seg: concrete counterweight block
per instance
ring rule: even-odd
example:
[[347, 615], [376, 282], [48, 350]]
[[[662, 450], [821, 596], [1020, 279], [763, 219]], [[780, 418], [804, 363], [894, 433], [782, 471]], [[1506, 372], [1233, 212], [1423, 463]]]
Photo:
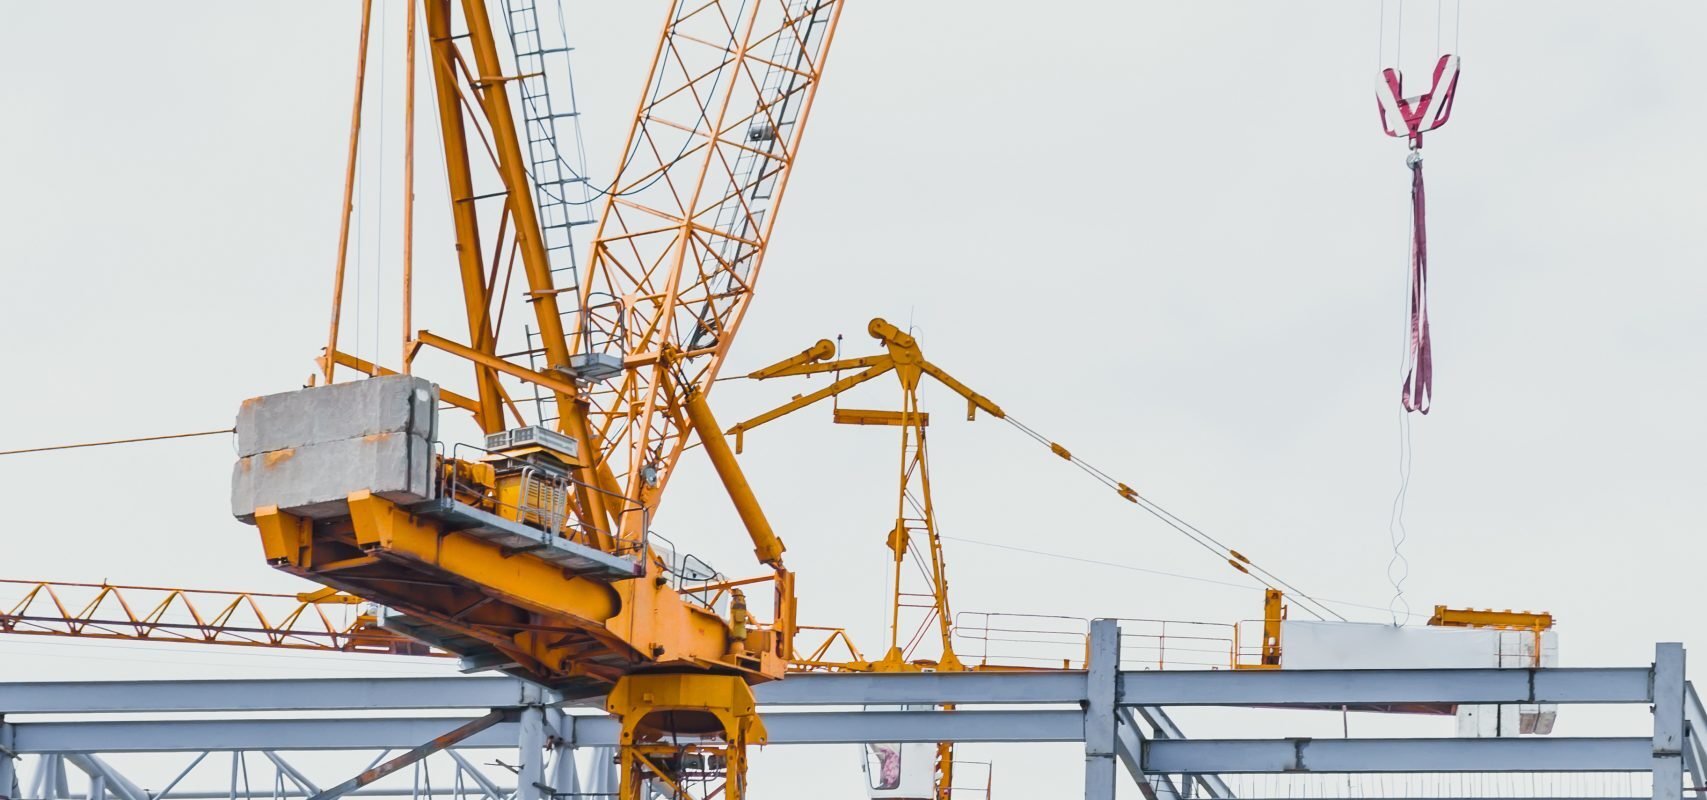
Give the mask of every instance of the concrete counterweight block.
[[251, 521], [257, 508], [274, 505], [291, 515], [322, 519], [347, 513], [346, 497], [362, 489], [404, 505], [433, 497], [433, 445], [437, 432], [438, 390], [431, 382], [411, 376], [396, 375], [310, 388], [251, 399], [243, 404], [236, 423], [239, 457], [232, 475], [232, 513], [241, 520]]

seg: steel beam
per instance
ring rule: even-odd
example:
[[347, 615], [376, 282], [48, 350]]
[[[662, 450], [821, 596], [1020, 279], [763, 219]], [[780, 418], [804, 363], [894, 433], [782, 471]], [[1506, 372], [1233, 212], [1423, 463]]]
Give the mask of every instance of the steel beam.
[[505, 710], [495, 710], [484, 716], [467, 722], [455, 729], [435, 737], [390, 760], [372, 767], [338, 785], [314, 795], [313, 800], [336, 800], [351, 792], [381, 779], [432, 754], [464, 741], [473, 736], [494, 726], [508, 718], [513, 719], [517, 713]]
[[1147, 800], [1180, 800], [1181, 793], [1170, 777], [1164, 774], [1151, 775], [1144, 772], [1141, 764], [1144, 739], [1131, 709], [1123, 707], [1117, 710], [1116, 756], [1139, 787]]
[[[155, 720], [27, 723], [17, 725], [17, 744], [19, 753], [46, 754], [81, 752], [113, 753], [130, 752], [197, 752], [209, 750], [278, 750], [283, 751], [405, 749], [436, 737], [448, 729], [469, 722], [471, 718], [419, 718]], [[457, 745], [463, 748], [513, 747], [517, 737], [515, 723], [501, 723]]]
[[[17, 750], [25, 754], [151, 752], [197, 752], [207, 750], [269, 750], [286, 751], [409, 748], [471, 720], [465, 718], [414, 718], [162, 720], [18, 723]], [[778, 713], [764, 717], [771, 744], [814, 744], [888, 742], [1074, 742], [1084, 740], [1082, 711], [1054, 710], [994, 710], [878, 712], [847, 711]], [[617, 743], [617, 722], [607, 716], [568, 716], [555, 735], [572, 746], [610, 746]], [[516, 722], [502, 722], [457, 743], [459, 749], [515, 748], [520, 731]]]
[[1312, 772], [1349, 773], [1448, 772], [1643, 772], [1652, 768], [1651, 740], [1644, 738], [1561, 738], [1415, 739], [1154, 740], [1145, 743], [1141, 767], [1148, 773], [1279, 773]]
[[[1551, 668], [1531, 669], [1124, 672], [1119, 676], [1120, 702], [1125, 705], [1263, 705], [1581, 703], [1650, 703], [1650, 668]], [[483, 709], [557, 703], [559, 699], [516, 679], [491, 677], [70, 682], [0, 683], [0, 714], [280, 711], [325, 710]], [[754, 687], [762, 706], [902, 704], [1076, 704], [1087, 701], [1083, 671], [800, 675]]]
[[510, 678], [478, 677], [417, 678], [138, 681], [0, 683], [0, 714], [35, 713], [225, 712], [242, 711], [458, 709], [482, 709], [555, 702], [559, 699], [529, 684]]
[[1121, 673], [1121, 704], [1151, 706], [1212, 705], [1261, 706], [1313, 706], [1443, 704], [1508, 704], [1645, 703], [1651, 701], [1649, 668], [1550, 668], [1542, 669], [1340, 670], [1137, 671]]
[[[933, 711], [892, 712], [808, 712], [768, 714], [763, 717], [771, 744], [894, 743], [940, 742], [945, 741], [969, 743], [1016, 742], [1077, 742], [1083, 739], [1083, 714], [1077, 710], [1008, 710], [1002, 711], [959, 710], [951, 712]], [[596, 720], [608, 724], [612, 733], [594, 738], [581, 739], [577, 744], [610, 745], [616, 741], [614, 720]], [[578, 722], [575, 731], [580, 735], [584, 723]]]
[[757, 701], [762, 706], [783, 706], [983, 704], [1079, 704], [1085, 700], [1085, 673], [1081, 671], [1048, 672], [874, 673], [827, 673], [792, 675], [783, 680], [764, 683], [753, 687]]
[[[1156, 739], [1183, 739], [1188, 738], [1167, 713], [1161, 707], [1138, 707], [1137, 712], [1156, 730]], [[1234, 794], [1230, 788], [1219, 776], [1211, 774], [1184, 775], [1182, 787], [1186, 794], [1190, 794], [1193, 782], [1200, 784], [1207, 793], [1210, 800], [1233, 800]]]

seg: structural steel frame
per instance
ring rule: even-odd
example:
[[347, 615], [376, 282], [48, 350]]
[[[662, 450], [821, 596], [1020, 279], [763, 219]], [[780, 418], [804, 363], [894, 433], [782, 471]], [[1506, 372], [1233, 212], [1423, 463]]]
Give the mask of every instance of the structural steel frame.
[[[1707, 799], [1706, 753], [1696, 733], [1707, 727], [1707, 712], [1684, 676], [1685, 654], [1681, 644], [1661, 643], [1651, 666], [1628, 668], [1158, 672], [1119, 670], [1119, 629], [1113, 620], [1095, 621], [1086, 671], [860, 674], [804, 674], [755, 687], [772, 745], [919, 742], [1084, 742], [1087, 800], [1112, 800], [1122, 767], [1151, 800], [1232, 797], [1219, 775], [1277, 773], [1651, 772], [1654, 800]], [[521, 762], [513, 789], [501, 789], [469, 765], [480, 792], [496, 800], [532, 800], [586, 790], [570, 765], [547, 780], [540, 751], [549, 743], [562, 749], [614, 747], [619, 725], [585, 701], [567, 702], [553, 693], [509, 677], [43, 682], [0, 684], [0, 799], [17, 798], [16, 757], [44, 756], [34, 787], [64, 778], [39, 774], [69, 762], [91, 776], [91, 800], [149, 800], [167, 795], [144, 793], [96, 754], [251, 751], [264, 752], [296, 789], [282, 794], [330, 800], [343, 792], [319, 790], [277, 754], [282, 751], [375, 750], [447, 751], [463, 765], [459, 750], [521, 747]], [[1375, 704], [1647, 704], [1655, 713], [1652, 736], [1387, 739], [1187, 739], [1162, 709], [1169, 706], [1322, 707]], [[31, 715], [223, 715], [204, 719], [32, 720]], [[327, 715], [311, 719], [283, 719], [257, 715], [306, 710]], [[870, 706], [956, 708], [945, 710], [870, 711]], [[485, 727], [469, 723], [503, 712]], [[417, 716], [428, 709], [447, 716]]]

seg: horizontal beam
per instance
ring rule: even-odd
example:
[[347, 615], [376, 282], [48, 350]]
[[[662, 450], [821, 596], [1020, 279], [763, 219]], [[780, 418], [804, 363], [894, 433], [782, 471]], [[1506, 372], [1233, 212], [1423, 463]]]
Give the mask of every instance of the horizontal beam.
[[[306, 751], [311, 750], [398, 750], [416, 747], [472, 720], [468, 718], [423, 717], [419, 718], [294, 719], [146, 720], [16, 723], [16, 750], [19, 754], [185, 752], [244, 750]], [[500, 723], [457, 744], [458, 749], [515, 747], [518, 735], [517, 723]]]
[[[161, 720], [15, 723], [15, 750], [27, 754], [61, 753], [196, 752], [211, 750], [332, 750], [399, 749], [415, 747], [467, 722], [470, 718], [422, 718]], [[1046, 742], [1082, 740], [1083, 713], [1073, 710], [863, 712], [859, 711], [778, 713], [763, 716], [771, 744], [815, 744], [885, 742]], [[617, 721], [602, 715], [565, 716], [556, 735], [574, 746], [611, 746], [618, 741]], [[516, 723], [505, 721], [456, 744], [458, 749], [513, 748], [519, 734]]]
[[1015, 710], [989, 711], [805, 712], [764, 714], [762, 719], [769, 733], [769, 744], [898, 743], [930, 743], [946, 741], [965, 743], [1032, 742], [1082, 742], [1084, 734], [1084, 715], [1079, 709], [1066, 710]]
[[1652, 768], [1652, 741], [1648, 738], [1535, 738], [1191, 740], [1156, 740], [1145, 742], [1142, 763], [1145, 773], [1285, 773], [1308, 772], [1343, 773], [1512, 772], [1645, 772]]
[[[208, 712], [326, 710], [484, 709], [542, 703], [542, 691], [516, 679], [491, 677], [396, 678], [51, 682], [0, 683], [0, 714], [67, 713]], [[545, 692], [544, 703], [557, 698]]]
[[[1286, 706], [1291, 705], [1567, 703], [1651, 703], [1651, 670], [1644, 668], [1553, 668], [1538, 670], [1516, 669], [1267, 671], [1131, 671], [1120, 674], [1120, 704], [1147, 706], [1200, 705]], [[492, 677], [0, 683], [0, 714], [338, 710], [485, 709], [556, 701], [515, 679]], [[823, 706], [885, 704], [1051, 704], [1076, 705], [1086, 700], [1083, 671], [886, 674], [803, 674], [753, 687], [761, 706]]]
[[1156, 706], [1197, 705], [1277, 706], [1548, 703], [1646, 703], [1652, 701], [1650, 668], [1552, 668], [1540, 669], [1335, 670], [1137, 671], [1121, 673], [1121, 705]]
[[[1650, 738], [1502, 738], [1498, 739], [1403, 739], [1155, 740], [1143, 742], [1140, 762], [1145, 772], [1203, 774], [1314, 772], [1347, 773], [1420, 772], [1638, 772], [1651, 768]], [[16, 724], [16, 751], [21, 754], [65, 753], [198, 752], [209, 750], [371, 750], [412, 748], [466, 722], [468, 718], [437, 718], [301, 720], [297, 719], [53, 722]], [[966, 743], [1082, 741], [1084, 720], [1078, 710], [1006, 710], [1002, 711], [802, 712], [765, 715], [770, 745], [953, 741]], [[610, 746], [617, 741], [617, 722], [604, 716], [565, 716], [557, 735], [574, 746]], [[517, 724], [506, 721], [458, 743], [463, 750], [515, 747]]]
[[1077, 705], [1086, 699], [1086, 679], [1083, 671], [1056, 671], [1052, 672], [872, 673], [815, 673], [795, 675], [753, 687], [760, 706], [798, 706], [936, 704], [1053, 704]]

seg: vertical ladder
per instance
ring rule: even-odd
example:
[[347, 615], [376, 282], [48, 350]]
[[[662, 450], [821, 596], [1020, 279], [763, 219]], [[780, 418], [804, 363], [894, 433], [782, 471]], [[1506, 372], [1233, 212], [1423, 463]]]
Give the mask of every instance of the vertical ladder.
[[[745, 133], [747, 148], [739, 149], [731, 171], [733, 190], [714, 213], [712, 228], [727, 234], [716, 244], [718, 260], [731, 265], [733, 274], [725, 278], [725, 284], [747, 277], [755, 249], [743, 241], [755, 241], [761, 228], [784, 164], [771, 155], [790, 141], [804, 103], [801, 93], [806, 54], [827, 28], [833, 9], [825, 0], [787, 0], [788, 27], [775, 36], [763, 78], [760, 83], [757, 102], [760, 110]], [[704, 310], [684, 349], [693, 350], [707, 345], [706, 336], [716, 339], [715, 320], [708, 319], [709, 309]]]
[[[554, 5], [552, 17], [543, 26], [537, 0], [505, 0], [503, 13], [516, 61], [516, 72], [529, 169], [540, 227], [553, 281], [566, 317], [577, 313], [579, 285], [573, 228], [593, 222], [593, 192], [586, 176], [585, 155], [575, 94], [561, 0]], [[559, 417], [554, 396], [532, 386], [538, 424], [551, 426]], [[538, 357], [545, 345], [531, 328], [526, 331], [529, 366], [539, 371]]]
[[552, 34], [548, 25], [543, 28], [536, 0], [505, 0], [505, 17], [515, 56], [527, 154], [544, 245], [547, 251], [556, 288], [564, 291], [560, 297], [577, 297], [578, 280], [572, 228], [592, 222], [592, 193], [586, 174], [584, 151], [569, 59], [571, 48], [567, 46], [560, 3], [556, 9], [557, 32]]

